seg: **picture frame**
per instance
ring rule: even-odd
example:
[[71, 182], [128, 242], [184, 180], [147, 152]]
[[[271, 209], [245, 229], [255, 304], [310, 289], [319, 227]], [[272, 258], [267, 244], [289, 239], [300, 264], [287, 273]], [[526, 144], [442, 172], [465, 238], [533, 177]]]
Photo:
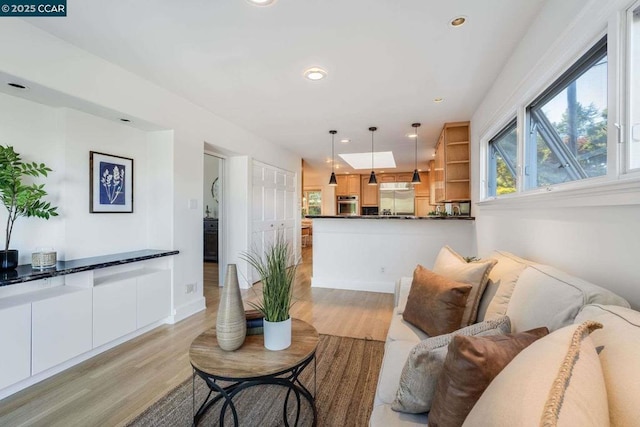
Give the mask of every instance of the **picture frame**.
[[133, 213], [133, 198], [134, 163], [133, 159], [120, 156], [97, 152], [90, 151], [90, 213]]

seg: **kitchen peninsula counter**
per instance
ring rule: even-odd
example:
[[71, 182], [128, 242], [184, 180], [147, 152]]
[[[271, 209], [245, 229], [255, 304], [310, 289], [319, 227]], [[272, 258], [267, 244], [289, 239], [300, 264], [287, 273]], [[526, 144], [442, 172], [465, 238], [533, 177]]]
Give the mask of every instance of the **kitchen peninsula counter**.
[[304, 218], [313, 219], [360, 219], [383, 220], [395, 219], [406, 220], [469, 220], [473, 221], [476, 217], [466, 216], [459, 216], [455, 215], [449, 216], [431, 216], [423, 217], [408, 215], [351, 215], [347, 216], [335, 215], [308, 215]]
[[454, 216], [445, 218], [435, 217], [391, 216], [307, 216], [313, 220], [313, 267], [312, 286], [329, 288], [393, 293], [396, 280], [403, 276], [411, 276], [418, 263], [431, 269], [439, 250], [447, 244], [464, 256], [477, 256], [475, 236], [475, 221], [473, 217]]

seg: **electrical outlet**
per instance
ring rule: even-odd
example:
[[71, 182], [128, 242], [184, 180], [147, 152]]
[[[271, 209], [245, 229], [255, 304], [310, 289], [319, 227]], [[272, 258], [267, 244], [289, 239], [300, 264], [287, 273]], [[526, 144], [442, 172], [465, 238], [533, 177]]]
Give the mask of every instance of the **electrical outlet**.
[[186, 284], [185, 293], [188, 294], [195, 293], [196, 289], [196, 284], [194, 283], [190, 283], [192, 284]]

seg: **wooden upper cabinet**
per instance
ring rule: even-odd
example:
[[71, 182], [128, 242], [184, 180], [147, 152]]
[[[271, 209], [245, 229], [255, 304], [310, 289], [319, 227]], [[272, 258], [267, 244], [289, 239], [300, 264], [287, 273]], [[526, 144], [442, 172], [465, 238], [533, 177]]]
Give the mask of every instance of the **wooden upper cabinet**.
[[336, 175], [337, 182], [336, 193], [337, 196], [355, 195], [358, 196], [360, 195], [360, 175]]
[[377, 185], [368, 185], [369, 179], [369, 175], [361, 175], [361, 206], [363, 207], [378, 206], [378, 198], [379, 194]]
[[421, 181], [419, 184], [414, 185], [415, 197], [428, 197], [430, 192], [429, 183], [429, 174], [426, 172], [419, 172]]
[[377, 175], [377, 179], [379, 183], [384, 182], [396, 182], [396, 174], [387, 173], [385, 174], [379, 174]]
[[438, 203], [470, 200], [470, 165], [469, 122], [458, 122], [454, 123], [445, 123], [436, 148], [436, 154], [431, 172], [433, 198], [432, 203]]
[[400, 173], [396, 174], [396, 182], [410, 182], [412, 181], [413, 173], [411, 172], [407, 173]]

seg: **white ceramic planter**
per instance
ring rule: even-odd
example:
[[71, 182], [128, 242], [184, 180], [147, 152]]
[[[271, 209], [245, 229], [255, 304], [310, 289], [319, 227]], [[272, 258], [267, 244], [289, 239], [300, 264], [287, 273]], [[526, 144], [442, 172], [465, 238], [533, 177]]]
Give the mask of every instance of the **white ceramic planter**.
[[264, 319], [264, 344], [267, 349], [272, 350], [282, 350], [288, 348], [291, 344], [291, 316], [287, 320], [279, 322], [270, 322]]

